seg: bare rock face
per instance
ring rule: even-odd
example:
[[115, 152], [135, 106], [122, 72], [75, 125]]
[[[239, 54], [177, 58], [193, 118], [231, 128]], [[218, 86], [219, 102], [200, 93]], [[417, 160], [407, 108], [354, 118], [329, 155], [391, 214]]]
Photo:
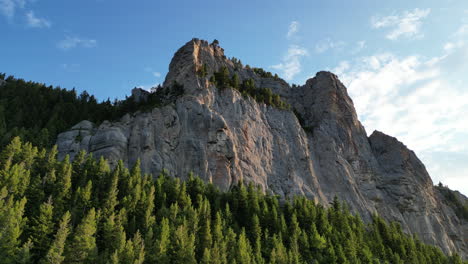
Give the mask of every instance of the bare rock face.
[[440, 246], [445, 252], [449, 252], [455, 248], [464, 253], [466, 258], [467, 246], [467, 233], [468, 223], [462, 219], [459, 219], [451, 208], [444, 204], [444, 198], [433, 185], [432, 181], [423, 164], [416, 156], [414, 152], [410, 150], [395, 138], [386, 135], [381, 132], [376, 131], [368, 138], [373, 152], [379, 164], [380, 172], [377, 188], [383, 190], [386, 196], [384, 201], [389, 205], [380, 209], [379, 213], [388, 220], [401, 222], [406, 231], [416, 233], [424, 241], [436, 241], [436, 245]]
[[[113, 166], [120, 158], [128, 166], [132, 166], [140, 158], [142, 171], [156, 175], [164, 169], [175, 177], [186, 178], [190, 171], [226, 190], [240, 180], [257, 184], [265, 191], [288, 197], [295, 195], [304, 195], [327, 206], [335, 195], [348, 203], [352, 210], [359, 213], [367, 220], [372, 213], [377, 213], [388, 220], [400, 222], [405, 231], [418, 234], [423, 241], [436, 245], [446, 252], [460, 252], [464, 257], [468, 257], [468, 222], [457, 217], [434, 186], [424, 166], [414, 153], [396, 139], [376, 131], [368, 138], [365, 130], [359, 121], [351, 99], [345, 87], [333, 73], [320, 72], [303, 86], [291, 88], [283, 79], [264, 78], [237, 62], [227, 59], [222, 48], [203, 40], [193, 39], [177, 51], [170, 65], [163, 88], [168, 90], [175, 81], [183, 86], [184, 94], [174, 99], [172, 103], [148, 112], [140, 112], [125, 115], [117, 122], [105, 122], [99, 124], [83, 121], [58, 136], [57, 145], [61, 159], [68, 154], [73, 158], [79, 150], [84, 149], [97, 157], [105, 156]], [[241, 81], [252, 78], [257, 87], [267, 87], [287, 101], [295, 111], [283, 110], [260, 103], [249, 97], [244, 97], [235, 89], [219, 89], [207, 79], [222, 66], [226, 66], [231, 75], [237, 73]], [[207, 76], [202, 78], [196, 74], [206, 63], [208, 71]]]

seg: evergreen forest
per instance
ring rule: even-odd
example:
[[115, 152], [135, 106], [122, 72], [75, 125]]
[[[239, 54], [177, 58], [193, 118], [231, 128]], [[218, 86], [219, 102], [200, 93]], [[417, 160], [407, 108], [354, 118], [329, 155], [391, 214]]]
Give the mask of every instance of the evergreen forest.
[[[143, 102], [135, 102], [131, 97], [121, 100], [98, 102], [95, 97], [83, 91], [79, 96], [75, 91], [22, 80], [0, 73], [0, 175], [0, 264], [21, 263], [132, 263], [321, 263], [424, 264], [428, 263], [449, 264], [467, 264], [456, 254], [448, 256], [436, 247], [422, 243], [416, 236], [405, 234], [398, 223], [388, 223], [376, 214], [368, 224], [347, 209], [346, 204], [336, 199], [329, 205], [322, 205], [302, 197], [283, 198], [265, 193], [256, 186], [240, 182], [225, 192], [193, 175], [182, 175], [183, 180], [169, 176], [169, 172], [163, 171], [158, 175], [142, 174], [138, 162], [129, 170], [121, 160], [114, 169], [103, 159], [81, 151], [72, 161], [67, 157], [63, 160], [57, 160], [57, 149], [54, 145], [57, 134], [85, 119], [98, 123], [104, 120], [114, 120], [127, 113], [149, 109], [167, 104], [167, 98], [174, 98], [183, 94], [183, 86], [175, 83], [168, 89], [159, 88]], [[270, 90], [256, 88], [252, 79], [240, 82], [237, 75], [232, 76], [223, 68], [211, 77], [220, 89], [231, 87], [265, 104], [285, 109], [290, 107]], [[466, 217], [466, 208], [450, 190], [439, 186], [459, 215]], [[256, 73], [271, 78], [269, 74], [257, 69]], [[206, 77], [206, 70], [202, 69], [201, 76]]]
[[421, 264], [434, 263], [447, 264], [464, 263], [458, 255], [446, 256], [438, 248], [422, 243], [417, 237], [404, 234], [397, 223], [389, 224], [375, 214], [368, 225], [348, 210], [345, 204], [335, 199], [330, 206], [325, 207], [303, 197], [283, 200], [276, 196], [266, 194], [251, 184], [247, 185], [240, 182], [228, 191], [224, 192], [192, 175], [188, 175], [185, 181], [170, 177], [164, 171], [155, 178], [141, 173], [138, 162], [128, 170], [121, 161], [112, 170], [104, 158], [97, 159], [81, 151], [72, 162], [67, 157], [62, 161], [57, 160], [57, 148], [38, 148], [16, 137], [0, 152], [0, 263], [221, 263], [406, 263]]

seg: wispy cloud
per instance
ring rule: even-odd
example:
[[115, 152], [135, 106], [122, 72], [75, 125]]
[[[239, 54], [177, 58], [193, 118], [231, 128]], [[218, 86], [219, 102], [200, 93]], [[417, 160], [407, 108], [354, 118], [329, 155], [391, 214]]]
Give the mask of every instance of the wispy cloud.
[[282, 58], [281, 63], [274, 65], [270, 66], [271, 68], [282, 71], [283, 77], [287, 80], [292, 80], [297, 74], [301, 72], [302, 69], [301, 64], [301, 58], [308, 55], [308, 51], [304, 48], [296, 44], [291, 44], [298, 40], [294, 38], [299, 31], [300, 23], [297, 21], [292, 21], [288, 27], [288, 31], [286, 36], [290, 43], [288, 49], [286, 53]]
[[82, 38], [75, 36], [67, 36], [62, 40], [57, 43], [57, 47], [63, 50], [67, 50], [78, 47], [91, 48], [96, 47], [97, 43], [98, 42], [94, 39], [90, 39]]
[[356, 54], [360, 52], [364, 49], [366, 48], [366, 41], [358, 41], [355, 45], [354, 49], [352, 49], [351, 53], [354, 54]]
[[300, 26], [300, 23], [297, 21], [292, 21], [289, 26], [287, 34], [287, 37], [288, 39], [293, 37], [298, 31]]
[[339, 64], [334, 70], [347, 87], [355, 104], [356, 109], [367, 131], [372, 132], [375, 128], [396, 137], [416, 151], [419, 156], [428, 166], [429, 171], [436, 182], [441, 179], [444, 183], [452, 183], [451, 187], [468, 193], [468, 184], [463, 191], [455, 183], [461, 184], [462, 171], [468, 171], [466, 160], [456, 161], [454, 167], [460, 169], [460, 173], [456, 175], [450, 175], [452, 170], [448, 163], [439, 161], [441, 157], [468, 157], [468, 94], [465, 84], [468, 80], [464, 74], [468, 69], [468, 44], [458, 42], [443, 50], [440, 56], [425, 58], [418, 56], [399, 57], [391, 53], [383, 53], [361, 58], [350, 63], [346, 61]]
[[455, 37], [460, 37], [464, 36], [468, 34], [468, 24], [463, 24], [463, 26], [462, 24], [454, 34]]
[[336, 41], [332, 40], [329, 38], [322, 40], [318, 43], [315, 46], [315, 52], [318, 53], [323, 53], [329, 50], [335, 50], [339, 51], [343, 49], [346, 45], [347, 44], [343, 41]]
[[157, 87], [161, 84], [159, 83], [154, 83], [152, 84], [137, 85], [134, 87], [137, 87], [143, 89], [147, 91], [152, 92], [156, 91]]
[[151, 73], [154, 77], [158, 78], [161, 77], [161, 73], [157, 71], [154, 71], [153, 68], [149, 67], [145, 67], [144, 70], [146, 72], [147, 72]]
[[419, 9], [417, 8], [412, 11], [406, 11], [401, 14], [397, 14], [383, 17], [374, 16], [371, 20], [372, 27], [376, 29], [389, 28], [390, 32], [387, 33], [386, 38], [392, 40], [396, 40], [402, 37], [411, 38], [416, 38], [424, 36], [421, 32], [422, 20], [427, 17], [430, 13], [430, 9]]
[[66, 71], [69, 72], [79, 72], [80, 66], [80, 64], [73, 63], [69, 64], [70, 63], [65, 63], [61, 65], [61, 68]]
[[4, 16], [9, 20], [11, 20], [14, 16], [17, 9], [20, 9], [24, 8], [26, 1], [24, 0], [0, 0], [0, 13]]
[[308, 53], [306, 49], [296, 45], [290, 45], [288, 49], [287, 53], [284, 57], [281, 63], [271, 66], [273, 68], [282, 71], [285, 79], [290, 80], [301, 71], [301, 58], [308, 55]]
[[26, 16], [27, 24], [29, 27], [38, 28], [49, 28], [51, 25], [50, 21], [47, 20], [43, 18], [36, 17], [33, 11], [30, 11], [26, 13]]

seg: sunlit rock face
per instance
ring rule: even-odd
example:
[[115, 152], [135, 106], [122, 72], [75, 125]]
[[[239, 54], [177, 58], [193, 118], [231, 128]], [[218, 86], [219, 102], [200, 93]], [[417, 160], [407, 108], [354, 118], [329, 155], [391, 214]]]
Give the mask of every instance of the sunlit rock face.
[[[468, 258], [468, 222], [457, 217], [433, 184], [424, 166], [414, 153], [396, 139], [376, 131], [369, 137], [359, 121], [352, 101], [345, 87], [333, 73], [320, 72], [303, 86], [293, 87], [280, 78], [264, 78], [235, 61], [226, 58], [222, 47], [194, 38], [178, 50], [171, 61], [163, 88], [169, 89], [175, 81], [183, 86], [183, 95], [173, 99], [168, 105], [150, 111], [127, 114], [118, 121], [99, 124], [83, 121], [58, 136], [57, 144], [60, 158], [68, 154], [72, 158], [82, 149], [92, 153], [96, 157], [105, 156], [114, 166], [120, 158], [128, 166], [132, 166], [139, 158], [143, 171], [157, 176], [164, 168], [173, 176], [185, 179], [190, 171], [225, 190], [240, 180], [255, 183], [265, 191], [288, 197], [295, 195], [304, 195], [327, 206], [334, 196], [346, 201], [351, 209], [369, 220], [372, 213], [377, 213], [389, 221], [399, 221], [406, 232], [416, 233], [424, 241], [438, 246], [447, 253], [456, 251]], [[258, 88], [267, 87], [287, 101], [295, 111], [280, 109], [260, 103], [248, 96], [244, 96], [234, 89], [219, 89], [208, 79], [224, 65], [232, 76], [236, 72], [240, 81], [252, 78]], [[197, 73], [205, 64], [208, 72], [205, 78]]]

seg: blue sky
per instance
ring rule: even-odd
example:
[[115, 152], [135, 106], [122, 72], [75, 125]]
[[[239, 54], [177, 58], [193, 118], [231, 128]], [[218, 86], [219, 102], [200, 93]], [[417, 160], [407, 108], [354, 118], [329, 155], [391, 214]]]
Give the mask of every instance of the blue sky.
[[336, 73], [347, 86], [360, 117], [369, 134], [375, 129], [397, 137], [417, 153], [426, 165], [435, 183], [441, 182], [468, 195], [468, 58], [468, 4], [467, 0], [383, 1], [366, 0], [354, 1], [335, 0], [325, 1], [166, 1], [82, 0], [78, 1], [0, 0], [1, 55], [0, 60], [0, 71], [26, 79], [78, 90], [86, 90], [100, 99], [124, 97], [135, 86], [150, 87], [163, 81], [173, 54], [182, 45], [194, 37], [210, 40], [218, 39], [229, 57], [235, 56], [245, 63], [275, 72], [292, 83], [302, 84], [319, 70], [330, 70]]

